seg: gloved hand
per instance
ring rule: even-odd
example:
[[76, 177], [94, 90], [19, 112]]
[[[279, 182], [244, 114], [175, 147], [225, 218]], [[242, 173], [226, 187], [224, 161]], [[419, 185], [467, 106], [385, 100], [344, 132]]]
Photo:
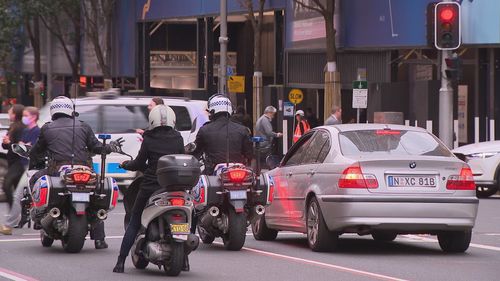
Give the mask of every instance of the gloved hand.
[[131, 160], [126, 160], [122, 162], [119, 166], [119, 168], [126, 169], [127, 166], [130, 161]]
[[123, 151], [122, 150], [121, 148], [124, 141], [122, 137], [119, 138], [119, 139], [110, 142], [109, 145], [111, 152], [119, 153]]

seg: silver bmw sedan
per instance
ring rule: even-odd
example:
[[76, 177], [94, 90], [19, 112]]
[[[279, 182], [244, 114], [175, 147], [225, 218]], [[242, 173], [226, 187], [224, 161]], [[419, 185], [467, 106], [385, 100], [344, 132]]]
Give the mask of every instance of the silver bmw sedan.
[[273, 203], [267, 207], [264, 216], [251, 225], [256, 240], [273, 240], [281, 230], [306, 233], [310, 248], [314, 251], [334, 251], [342, 233], [370, 234], [375, 240], [392, 241], [400, 234], [428, 234], [437, 235], [440, 247], [446, 252], [464, 252], [469, 247], [472, 229], [477, 215], [478, 201], [475, 194], [475, 184], [470, 167], [458, 158], [435, 136], [420, 128], [396, 125], [368, 124], [348, 124], [318, 127], [305, 134], [283, 158], [278, 166], [266, 174], [273, 187]]

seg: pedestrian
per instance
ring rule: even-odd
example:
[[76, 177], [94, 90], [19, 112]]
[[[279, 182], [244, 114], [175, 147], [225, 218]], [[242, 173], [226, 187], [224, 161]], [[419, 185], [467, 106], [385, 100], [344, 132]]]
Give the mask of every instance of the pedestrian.
[[330, 117], [325, 121], [325, 125], [333, 125], [342, 124], [341, 113], [342, 115], [342, 109], [338, 106], [334, 105], [336, 106], [333, 106]]
[[14, 189], [22, 175], [23, 171], [23, 165], [21, 159], [21, 157], [14, 153], [11, 148], [11, 144], [20, 142], [21, 138], [25, 126], [22, 121], [24, 106], [19, 104], [14, 104], [8, 111], [9, 118], [11, 122], [7, 135], [3, 138], [2, 147], [8, 151], [6, 157], [8, 164], [8, 169], [4, 178], [4, 182], [2, 188], [6, 196], [9, 207], [9, 211], [12, 206]]
[[318, 126], [319, 126], [319, 122], [317, 117], [313, 111], [311, 107], [307, 107], [309, 108], [306, 108], [306, 113], [305, 111], [306, 118], [310, 126], [310, 128], [314, 128]]
[[282, 133], [273, 131], [271, 120], [275, 117], [277, 110], [274, 106], [267, 106], [264, 111], [264, 114], [257, 120], [255, 128], [255, 136], [264, 138], [264, 141], [260, 145], [260, 156], [261, 158], [257, 160], [263, 163], [267, 157], [271, 154], [273, 141], [276, 138], [282, 138]]
[[[153, 97], [148, 105], [148, 112], [152, 112], [150, 111], [157, 105], [164, 105], [164, 102], [162, 98], [158, 97]], [[145, 129], [135, 129], [136, 133], [143, 135], [145, 131]]]
[[252, 126], [252, 122], [251, 118], [246, 112], [246, 111], [243, 106], [238, 106], [236, 110], [236, 113], [231, 116], [231, 121], [238, 123], [250, 129]]
[[[0, 233], [6, 235], [12, 235], [12, 228], [16, 227], [21, 227], [26, 223], [21, 221], [22, 211], [21, 200], [23, 196], [24, 187], [28, 184], [28, 178], [26, 173], [28, 166], [28, 159], [20, 158], [23, 165], [23, 172], [13, 196], [13, 204], [8, 216], [4, 225], [0, 225]], [[35, 107], [26, 107], [23, 112], [22, 122], [26, 127], [23, 132], [20, 142], [27, 145], [34, 145], [38, 139], [40, 132], [40, 128], [36, 125], [39, 118], [39, 110]]]
[[303, 110], [298, 110], [295, 115], [296, 125], [296, 126], [293, 137], [293, 143], [297, 142], [301, 136], [310, 130], [310, 126], [307, 119], [305, 118], [305, 114]]

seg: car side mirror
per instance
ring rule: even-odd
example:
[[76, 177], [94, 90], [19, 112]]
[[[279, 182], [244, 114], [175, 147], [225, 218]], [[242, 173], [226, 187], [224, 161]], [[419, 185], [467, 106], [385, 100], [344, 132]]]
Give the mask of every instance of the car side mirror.
[[31, 149], [31, 147], [30, 145], [22, 144], [12, 144], [11, 147], [13, 152], [20, 156], [24, 158], [29, 158], [29, 153]]

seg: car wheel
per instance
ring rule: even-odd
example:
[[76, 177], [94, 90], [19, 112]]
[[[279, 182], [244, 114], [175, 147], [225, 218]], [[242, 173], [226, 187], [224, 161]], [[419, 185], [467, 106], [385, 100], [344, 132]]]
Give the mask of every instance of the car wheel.
[[307, 231], [307, 237], [309, 246], [313, 251], [320, 252], [325, 252], [332, 251], [336, 249], [338, 244], [338, 234], [330, 232], [327, 227], [322, 213], [318, 202], [316, 198], [312, 198], [308, 204], [306, 221]]
[[471, 238], [471, 229], [466, 231], [449, 231], [443, 232], [438, 234], [438, 238], [439, 244], [441, 248], [444, 252], [453, 253], [461, 253], [465, 252], [468, 248], [470, 244]]
[[371, 234], [374, 240], [378, 241], [389, 242], [393, 241], [396, 239], [397, 235], [397, 233], [390, 232], [386, 232], [378, 231], [380, 232], [375, 232]]
[[262, 215], [261, 217], [256, 220], [252, 223], [252, 232], [255, 239], [261, 241], [270, 241], [276, 239], [277, 235], [278, 235], [278, 231], [273, 229], [268, 228], [265, 219], [265, 215]]
[[476, 196], [479, 198], [485, 198], [489, 197], [493, 195], [498, 191], [498, 187], [494, 186], [477, 186], [476, 189]]

